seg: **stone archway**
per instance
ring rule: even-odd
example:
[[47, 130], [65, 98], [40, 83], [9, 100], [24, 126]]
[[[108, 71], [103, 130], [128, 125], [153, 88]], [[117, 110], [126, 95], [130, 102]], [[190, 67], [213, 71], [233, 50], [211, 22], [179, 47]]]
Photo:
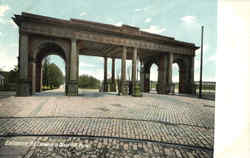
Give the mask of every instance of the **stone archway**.
[[159, 57], [152, 57], [148, 59], [147, 58], [144, 62], [144, 66], [143, 71], [144, 74], [142, 78], [144, 78], [144, 89], [143, 87], [144, 92], [150, 92], [150, 69], [153, 64], [155, 64], [158, 68], [158, 83], [159, 81]]
[[[34, 52], [35, 65], [36, 65], [34, 72], [33, 70], [32, 85], [32, 92], [41, 92], [42, 88], [42, 77], [43, 79], [42, 72], [42, 67], [44, 58], [50, 55], [57, 55], [61, 57], [64, 61], [65, 65], [65, 71], [66, 73], [67, 71], [67, 62], [66, 53], [62, 47], [56, 43], [52, 41], [43, 41], [38, 47], [37, 51]], [[68, 75], [67, 72], [65, 77], [67, 80], [68, 76]]]
[[[57, 44], [54, 49], [60, 46], [64, 51], [66, 62], [66, 95], [78, 96], [78, 75], [79, 59], [78, 55], [87, 55], [104, 57], [105, 62], [109, 58], [121, 58], [122, 60], [120, 91], [122, 95], [127, 95], [128, 83], [126, 80], [126, 59], [132, 59], [132, 72], [133, 88], [138, 87], [136, 81], [136, 62], [137, 56], [139, 56], [141, 61], [145, 64], [140, 78], [144, 91], [148, 92], [148, 83], [149, 69], [154, 59], [158, 65], [159, 71], [158, 75], [159, 85], [159, 93], [164, 94], [169, 94], [172, 81], [172, 64], [175, 56], [181, 57], [185, 63], [185, 69], [182, 69], [183, 73], [183, 85], [182, 92], [192, 93], [193, 89], [194, 59], [195, 52], [199, 47], [195, 46], [195, 44], [176, 40], [171, 37], [152, 34], [143, 31], [136, 27], [125, 25], [119, 27], [93, 22], [74, 19], [67, 20], [59, 19], [26, 13], [22, 13], [21, 15], [15, 15], [13, 19], [19, 28], [19, 54], [18, 59], [19, 73], [19, 77], [17, 85], [17, 96], [30, 96], [36, 89], [35, 77], [36, 72], [39, 76], [39, 72], [35, 71], [40, 67], [35, 65], [41, 61], [41, 59], [37, 61], [36, 54], [42, 49], [48, 48], [51, 46], [45, 44], [44, 48], [39, 48], [44, 41], [50, 41]], [[107, 80], [107, 61], [104, 64], [104, 84]], [[114, 66], [112, 70], [114, 73]]]
[[149, 80], [151, 81], [149, 82], [150, 86], [149, 84], [150, 89], [150, 93], [156, 91], [157, 93], [158, 85], [158, 77], [159, 71], [158, 73], [159, 68], [154, 62], [150, 67]]
[[179, 78], [179, 82], [178, 80], [179, 87], [178, 85], [179, 89], [178, 87], [178, 93], [182, 93], [184, 92], [185, 82], [185, 81], [186, 65], [184, 61], [182, 59], [178, 58], [174, 60], [173, 63], [173, 64], [177, 64], [177, 65], [179, 69], [179, 74], [178, 72]]

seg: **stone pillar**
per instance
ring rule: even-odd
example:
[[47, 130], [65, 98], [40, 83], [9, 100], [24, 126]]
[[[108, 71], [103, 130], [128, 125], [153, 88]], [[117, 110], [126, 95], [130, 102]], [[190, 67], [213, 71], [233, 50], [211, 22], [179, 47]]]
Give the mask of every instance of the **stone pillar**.
[[31, 63], [32, 67], [32, 93], [33, 95], [36, 91], [36, 64], [35, 59], [32, 59]]
[[132, 80], [133, 90], [136, 82], [136, 76], [137, 62], [137, 48], [134, 48], [133, 51], [132, 66]]
[[159, 65], [157, 71], [158, 71], [158, 75], [156, 87], [157, 94], [159, 94], [159, 90], [160, 86], [159, 82], [160, 80], [160, 74], [159, 76], [160, 72]]
[[29, 80], [28, 79], [28, 58], [29, 42], [28, 35], [23, 33], [19, 33], [19, 52], [20, 62], [19, 77], [17, 85], [16, 95], [19, 96], [28, 96], [32, 95], [30, 93], [31, 84]]
[[126, 80], [126, 59], [127, 51], [127, 47], [124, 46], [123, 49], [122, 56], [122, 60], [121, 64], [122, 62], [121, 73], [121, 84], [120, 82], [121, 86], [121, 94], [124, 95], [128, 95], [128, 82]]
[[140, 80], [141, 88], [141, 92], [144, 92], [144, 76], [145, 78], [144, 69], [144, 63], [142, 58], [140, 61], [141, 65], [140, 72]]
[[159, 94], [166, 94], [167, 92], [167, 87], [166, 80], [167, 82], [166, 76], [167, 78], [166, 73], [168, 64], [167, 66], [167, 57], [166, 55], [162, 55], [160, 59], [159, 68], [158, 78], [159, 82], [158, 80], [159, 86]]
[[69, 65], [67, 66], [71, 67], [67, 70], [69, 70], [69, 78], [67, 86], [67, 91], [66, 95], [69, 96], [77, 96], [78, 94], [78, 59], [79, 61], [78, 57], [78, 53], [76, 43], [76, 39], [71, 39], [71, 50], [69, 62], [68, 61]]
[[168, 57], [167, 68], [167, 93], [170, 93], [171, 92], [172, 80], [172, 72], [173, 58], [173, 53], [169, 53]]
[[137, 78], [137, 48], [133, 48], [133, 52], [132, 67], [132, 95], [137, 97], [138, 96], [142, 96], [141, 94], [140, 83], [137, 83], [136, 76]]
[[36, 92], [41, 92], [42, 90], [42, 82], [43, 78], [42, 67], [42, 63], [40, 62], [41, 63], [36, 63]]
[[115, 74], [115, 58], [112, 58], [112, 77], [111, 90], [112, 92], [116, 92], [116, 87]]
[[104, 76], [103, 87], [104, 89], [103, 90], [104, 92], [108, 92], [108, 88], [107, 75], [107, 59], [108, 61], [107, 57], [104, 57]]

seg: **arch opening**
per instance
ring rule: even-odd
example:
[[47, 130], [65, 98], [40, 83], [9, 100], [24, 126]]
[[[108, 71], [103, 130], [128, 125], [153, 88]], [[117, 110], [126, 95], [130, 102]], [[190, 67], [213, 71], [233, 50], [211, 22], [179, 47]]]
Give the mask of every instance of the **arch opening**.
[[181, 59], [178, 58], [173, 61], [172, 70], [172, 80], [175, 84], [175, 91], [173, 92], [178, 93], [182, 93], [184, 92], [185, 84], [185, 79], [186, 69], [186, 65], [182, 59]]
[[66, 57], [65, 52], [60, 46], [55, 43], [51, 42], [47, 42], [39, 45], [38, 49], [37, 47], [37, 52], [34, 53], [35, 64], [30, 67], [33, 67], [32, 72], [33, 73], [32, 78], [32, 92], [42, 92], [43, 90], [47, 90], [57, 88], [63, 88], [65, 89], [63, 94], [56, 94], [52, 93], [51, 95], [65, 95], [66, 93], [66, 86], [65, 84], [68, 76], [67, 71], [67, 61]]
[[172, 68], [172, 81], [175, 86], [174, 87], [174, 93], [179, 93], [179, 89], [180, 77], [180, 71], [179, 73], [180, 69], [178, 63], [173, 63]]
[[149, 88], [150, 86], [149, 91], [151, 93], [157, 93], [158, 75], [159, 77], [158, 72], [158, 66], [154, 63], [153, 63], [150, 68], [149, 75], [150, 73], [149, 78], [150, 83], [149, 81]]

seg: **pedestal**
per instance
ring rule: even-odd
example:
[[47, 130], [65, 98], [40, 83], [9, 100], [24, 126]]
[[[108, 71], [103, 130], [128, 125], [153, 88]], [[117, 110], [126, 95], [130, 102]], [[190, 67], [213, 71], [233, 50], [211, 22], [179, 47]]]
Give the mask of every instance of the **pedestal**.
[[114, 83], [111, 83], [110, 88], [111, 93], [112, 92], [116, 92], [116, 83], [112, 82]]
[[32, 88], [31, 84], [32, 85], [31, 81], [22, 79], [19, 79], [17, 85], [16, 92], [16, 96], [31, 96], [32, 92]]
[[78, 82], [73, 80], [72, 81], [68, 81], [67, 83], [66, 90], [66, 95], [69, 96], [78, 96]]
[[120, 95], [128, 95], [129, 89], [129, 83], [127, 81], [123, 81], [122, 83], [121, 81], [121, 90]]
[[132, 95], [132, 96], [137, 97], [142, 97], [141, 88], [140, 84], [141, 86], [140, 82], [137, 82], [133, 84]]

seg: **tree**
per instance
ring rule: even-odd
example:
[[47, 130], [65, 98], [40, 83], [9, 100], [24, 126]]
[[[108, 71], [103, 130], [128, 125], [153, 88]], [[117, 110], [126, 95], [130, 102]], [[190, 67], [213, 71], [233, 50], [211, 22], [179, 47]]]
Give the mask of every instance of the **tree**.
[[48, 66], [50, 63], [50, 58], [48, 57], [46, 57], [43, 62], [43, 85], [44, 85], [48, 87], [49, 86], [48, 79]]
[[86, 75], [81, 75], [79, 78], [79, 84], [78, 82], [79, 88], [85, 88], [98, 89], [100, 86], [100, 81], [94, 77]]
[[55, 88], [59, 88], [60, 85], [64, 83], [64, 77], [62, 72], [58, 66], [53, 63], [50, 63], [50, 61], [49, 57], [47, 57], [44, 59], [43, 66], [43, 85], [47, 86], [45, 87]]
[[9, 83], [16, 83], [18, 78], [18, 67], [16, 64], [13, 69], [10, 71], [9, 71], [7, 79]]
[[60, 85], [64, 83], [64, 79], [62, 71], [60, 70], [58, 66], [53, 63], [52, 64], [48, 64], [48, 77], [47, 82], [48, 80], [48, 85], [52, 88], [59, 88]]

